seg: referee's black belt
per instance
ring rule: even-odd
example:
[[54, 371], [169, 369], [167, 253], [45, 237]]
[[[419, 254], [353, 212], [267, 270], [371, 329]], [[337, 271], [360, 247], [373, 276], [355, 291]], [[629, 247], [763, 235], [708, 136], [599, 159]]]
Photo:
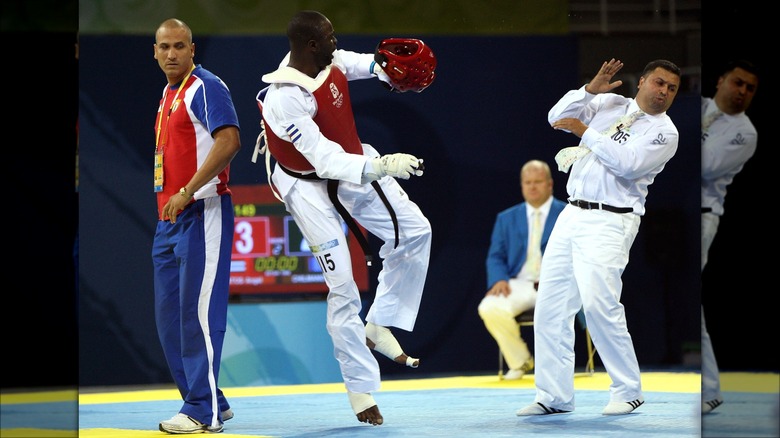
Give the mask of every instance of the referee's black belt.
[[583, 209], [592, 210], [603, 210], [612, 212], [617, 213], [628, 213], [633, 212], [633, 208], [629, 207], [616, 207], [601, 203], [578, 200], [568, 200], [569, 204], [579, 207]]
[[708, 213], [712, 212], [712, 208], [708, 207], [702, 207], [701, 209], [701, 213]]

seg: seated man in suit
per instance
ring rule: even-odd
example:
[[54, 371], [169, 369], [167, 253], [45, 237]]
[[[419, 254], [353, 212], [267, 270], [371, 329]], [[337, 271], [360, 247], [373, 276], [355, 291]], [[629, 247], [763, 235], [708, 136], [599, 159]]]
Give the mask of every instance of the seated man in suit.
[[521, 167], [520, 184], [524, 201], [498, 213], [492, 233], [491, 242], [486, 261], [488, 290], [478, 307], [478, 312], [488, 331], [496, 341], [509, 369], [504, 378], [508, 380], [520, 379], [535, 366], [533, 357], [522, 338], [515, 317], [526, 311], [533, 311], [536, 300], [536, 290], [543, 251], [555, 222], [566, 203], [553, 197], [553, 181], [549, 165], [541, 160], [530, 160]]

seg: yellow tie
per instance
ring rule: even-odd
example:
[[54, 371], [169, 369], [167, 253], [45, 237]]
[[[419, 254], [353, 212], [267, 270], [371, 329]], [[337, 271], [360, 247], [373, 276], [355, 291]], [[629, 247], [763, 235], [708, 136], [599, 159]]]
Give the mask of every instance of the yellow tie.
[[527, 270], [532, 277], [538, 281], [542, 256], [541, 251], [541, 239], [542, 233], [541, 212], [537, 208], [532, 214], [533, 218], [529, 240], [527, 255]]
[[702, 133], [706, 133], [713, 122], [719, 118], [723, 113], [723, 112], [717, 109], [716, 110], [708, 114], [702, 118], [702, 123], [701, 127], [702, 129]]

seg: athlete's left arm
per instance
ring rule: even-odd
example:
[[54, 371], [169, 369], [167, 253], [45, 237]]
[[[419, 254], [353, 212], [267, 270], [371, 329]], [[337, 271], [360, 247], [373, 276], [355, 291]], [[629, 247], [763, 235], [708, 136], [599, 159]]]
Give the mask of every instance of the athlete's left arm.
[[333, 64], [343, 72], [349, 81], [376, 77], [376, 74], [372, 70], [374, 62], [374, 54], [358, 53], [339, 49], [334, 52]]

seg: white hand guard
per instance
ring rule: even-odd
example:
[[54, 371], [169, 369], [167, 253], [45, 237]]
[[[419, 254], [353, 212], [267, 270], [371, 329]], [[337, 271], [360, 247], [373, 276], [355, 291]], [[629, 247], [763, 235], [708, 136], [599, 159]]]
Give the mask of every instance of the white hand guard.
[[375, 62], [372, 62], [371, 67], [372, 65], [372, 73], [377, 76], [379, 80], [389, 85], [390, 85], [390, 79], [389, 75], [385, 72], [379, 64]]
[[396, 153], [372, 159], [372, 165], [377, 176], [381, 177], [388, 175], [396, 178], [409, 179], [411, 175], [422, 176], [424, 168], [422, 164], [423, 160], [419, 159], [412, 155], [401, 153]]

